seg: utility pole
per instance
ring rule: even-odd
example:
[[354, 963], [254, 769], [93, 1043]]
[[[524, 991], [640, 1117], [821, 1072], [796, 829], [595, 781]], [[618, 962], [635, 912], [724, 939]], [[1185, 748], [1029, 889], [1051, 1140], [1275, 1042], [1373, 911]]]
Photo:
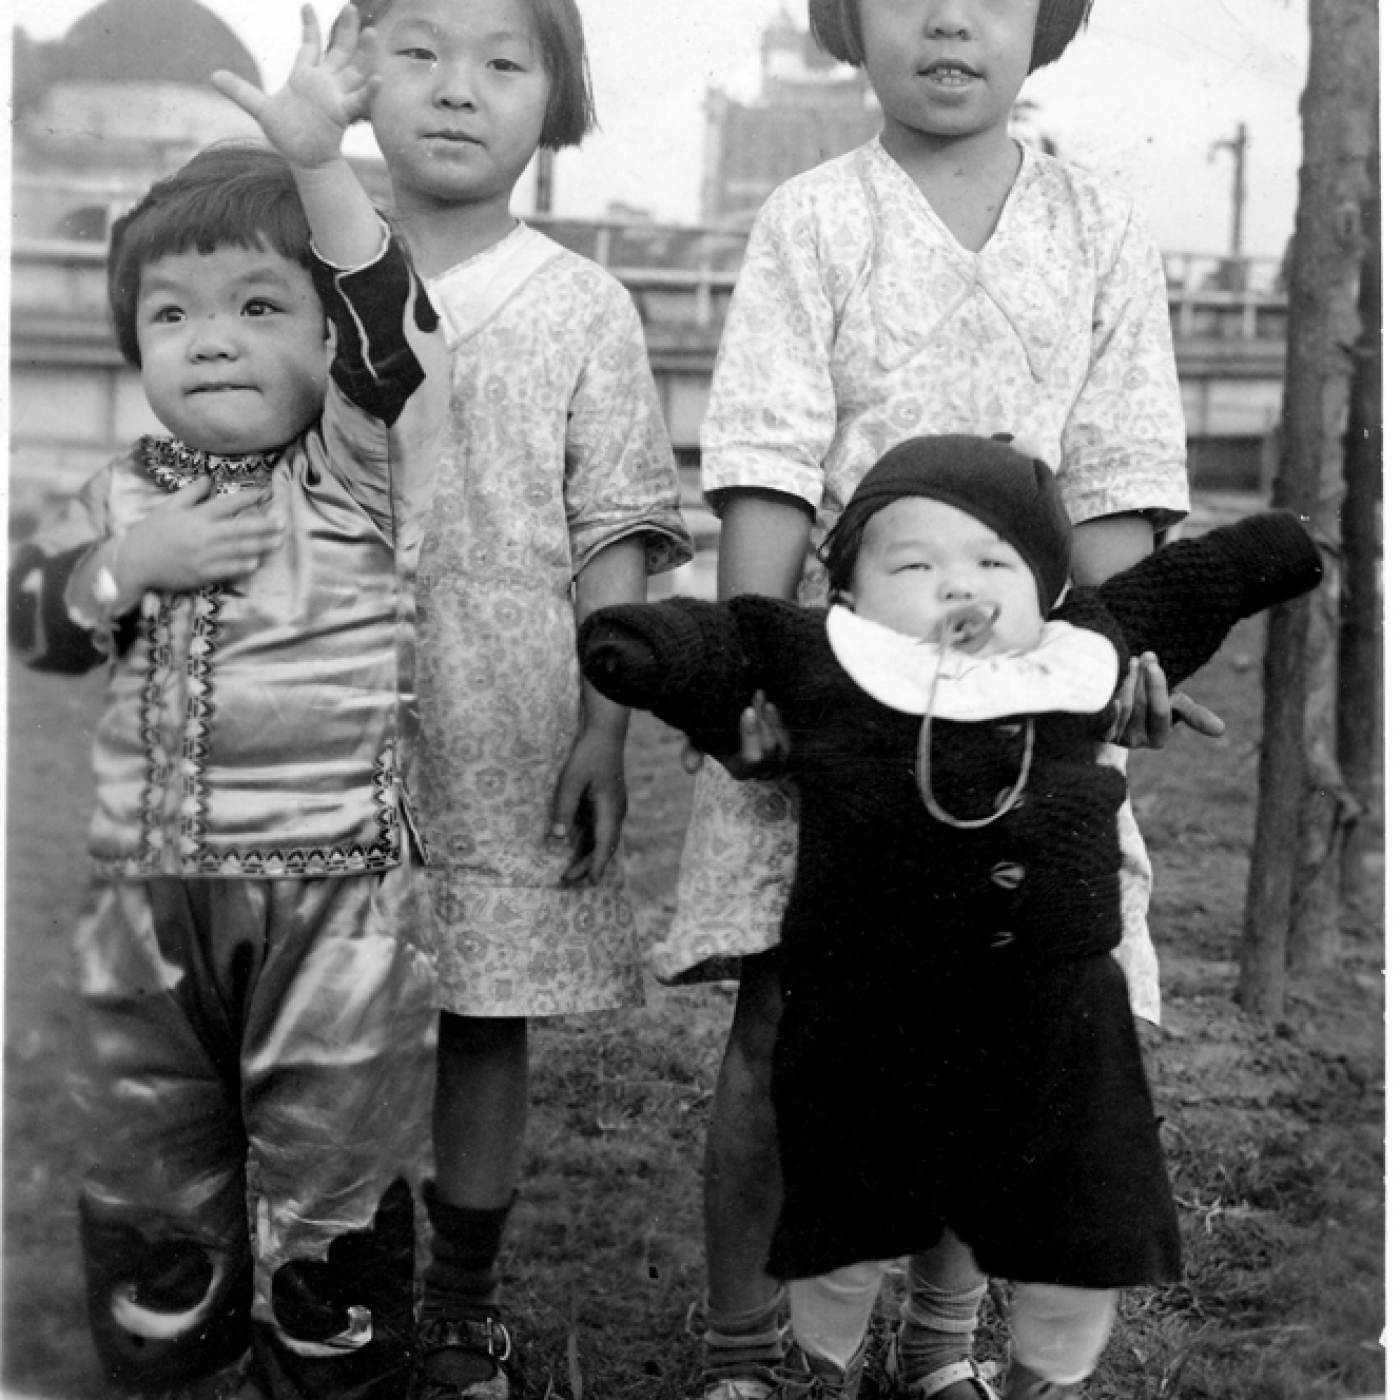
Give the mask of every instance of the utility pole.
[[1234, 165], [1231, 198], [1231, 228], [1230, 253], [1232, 260], [1237, 261], [1242, 253], [1244, 212], [1246, 199], [1246, 154], [1248, 139], [1247, 126], [1241, 122], [1233, 139], [1216, 141], [1210, 149], [1210, 160], [1214, 159], [1216, 152], [1223, 150], [1233, 158]]

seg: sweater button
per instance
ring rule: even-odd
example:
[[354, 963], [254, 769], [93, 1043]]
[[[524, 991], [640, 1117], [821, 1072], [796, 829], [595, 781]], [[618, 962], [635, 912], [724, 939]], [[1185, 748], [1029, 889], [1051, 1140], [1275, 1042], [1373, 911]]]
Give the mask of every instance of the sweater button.
[[990, 876], [991, 882], [998, 887], [1005, 890], [1017, 890], [1025, 880], [1027, 872], [1025, 866], [1015, 862], [1003, 861], [993, 866]]

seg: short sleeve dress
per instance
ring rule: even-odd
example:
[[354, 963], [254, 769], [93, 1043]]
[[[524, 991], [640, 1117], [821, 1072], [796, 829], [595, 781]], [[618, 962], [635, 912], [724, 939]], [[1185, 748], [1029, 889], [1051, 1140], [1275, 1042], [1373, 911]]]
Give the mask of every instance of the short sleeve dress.
[[[1127, 199], [1082, 169], [1028, 148], [993, 235], [978, 253], [960, 245], [878, 138], [779, 187], [756, 220], [727, 320], [702, 436], [704, 486], [711, 495], [732, 488], [774, 489], [806, 501], [816, 513], [799, 601], [825, 602], [825, 579], [814, 552], [862, 475], [884, 451], [907, 437], [929, 433], [1010, 433], [1030, 439], [1057, 475], [1072, 521], [1141, 510], [1163, 529], [1188, 511], [1185, 435], [1161, 261], [1141, 219]], [[736, 783], [712, 762], [701, 773], [681, 864], [677, 916], [652, 958], [663, 981], [692, 980], [733, 969], [734, 959], [776, 946], [797, 847], [792, 796], [781, 783]], [[1158, 1012], [1155, 957], [1145, 929], [1150, 873], [1140, 835], [1124, 808], [1124, 943], [1135, 1010], [1154, 1020]]]
[[451, 399], [438, 480], [418, 571], [418, 683], [423, 722], [417, 788], [428, 851], [441, 1007], [464, 1016], [532, 1016], [599, 1010], [636, 1003], [643, 991], [634, 919], [618, 861], [599, 886], [562, 887], [570, 846], [546, 839], [554, 788], [577, 731], [580, 705], [572, 582], [595, 553], [626, 536], [643, 536], [649, 573], [676, 567], [692, 556], [671, 451], [635, 309], [623, 286], [602, 269], [521, 224], [500, 243], [436, 278], [429, 287], [443, 319], [451, 365]]

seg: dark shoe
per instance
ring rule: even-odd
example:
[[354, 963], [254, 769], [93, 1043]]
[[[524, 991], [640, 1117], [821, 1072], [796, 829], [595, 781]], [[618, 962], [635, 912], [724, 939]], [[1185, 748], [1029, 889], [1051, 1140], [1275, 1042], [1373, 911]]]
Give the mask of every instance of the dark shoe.
[[1040, 1377], [1013, 1360], [1008, 1370], [1005, 1388], [1005, 1400], [1076, 1400], [1080, 1393], [1078, 1385], [1067, 1386]]
[[515, 1357], [510, 1331], [497, 1315], [485, 1313], [474, 1317], [439, 1315], [426, 1318], [419, 1323], [413, 1374], [407, 1400], [511, 1400], [516, 1393], [509, 1364]]
[[752, 1373], [747, 1375], [735, 1374], [712, 1380], [707, 1385], [701, 1400], [776, 1400], [780, 1393], [779, 1386], [781, 1382], [777, 1370], [754, 1366]]
[[787, 1364], [779, 1373], [779, 1383], [774, 1395], [775, 1400], [859, 1400], [865, 1366], [866, 1347], [863, 1343], [856, 1355], [844, 1370], [823, 1359], [809, 1356], [798, 1345], [794, 1347]]
[[911, 1378], [903, 1375], [897, 1337], [891, 1339], [886, 1364], [886, 1380], [897, 1400], [941, 1400], [952, 1392], [954, 1386], [961, 1386], [960, 1395], [974, 1394], [978, 1400], [1000, 1400], [991, 1383], [996, 1368], [983, 1365], [969, 1358], [959, 1360], [924, 1375]]

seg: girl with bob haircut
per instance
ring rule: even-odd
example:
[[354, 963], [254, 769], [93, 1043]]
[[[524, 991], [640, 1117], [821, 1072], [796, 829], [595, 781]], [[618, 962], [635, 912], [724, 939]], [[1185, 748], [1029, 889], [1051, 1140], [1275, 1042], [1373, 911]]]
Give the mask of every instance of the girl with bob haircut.
[[[538, 144], [544, 149], [555, 151], [580, 144], [597, 124], [582, 19], [575, 5], [551, 0], [522, 0], [540, 46], [542, 59], [550, 78], [550, 92]], [[363, 26], [381, 26], [396, 7], [396, 0], [356, 0]]]
[[[817, 551], [872, 463], [897, 443], [926, 434], [1014, 435], [1054, 471], [1073, 529], [1072, 573], [1077, 584], [1099, 584], [1142, 559], [1189, 507], [1184, 426], [1160, 256], [1132, 203], [1092, 172], [1015, 140], [1010, 121], [1028, 74], [1058, 59], [1087, 19], [1091, 0], [808, 0], [811, 31], [823, 49], [863, 69], [885, 120], [874, 140], [788, 180], [757, 213], [724, 327], [701, 437], [703, 489], [720, 518], [719, 597], [751, 592], [820, 606], [828, 588]], [[772, 1400], [789, 1395], [855, 1394], [865, 1339], [819, 1319], [840, 1314], [840, 1279], [800, 1277], [786, 1288], [764, 1267], [782, 1196], [770, 1085], [780, 997], [781, 924], [797, 853], [795, 794], [785, 781], [734, 782], [762, 759], [769, 709], [757, 704], [743, 720], [735, 756], [701, 770], [680, 868], [676, 916], [652, 959], [662, 981], [690, 983], [738, 974], [740, 987], [713, 1103], [704, 1183], [708, 1282], [703, 1400]], [[900, 1396], [926, 1400], [994, 1400], [992, 1380], [972, 1351], [986, 1277], [953, 1230], [911, 1265], [896, 1343], [883, 1362]], [[1127, 802], [1121, 809], [1123, 962], [1136, 1014], [1156, 1021], [1160, 997], [1146, 914], [1151, 871]], [[1173, 709], [1160, 666], [1136, 657], [1125, 680], [1116, 745], [1165, 744]], [[789, 1307], [812, 1344], [789, 1352], [784, 1314]], [[1194, 707], [1182, 717], [1205, 732], [1218, 732], [1218, 720]], [[836, 1115], [828, 1128], [835, 1141], [850, 1131]], [[1104, 760], [1123, 764], [1122, 747], [1106, 746]]]
[[644, 601], [648, 577], [691, 557], [673, 458], [637, 313], [626, 289], [608, 272], [513, 217], [512, 193], [537, 151], [577, 144], [595, 124], [583, 28], [573, 0], [363, 0], [360, 11], [375, 24], [365, 57], [374, 79], [366, 113], [388, 167], [395, 217], [445, 323], [453, 389], [417, 585], [417, 673], [424, 750], [416, 788], [432, 858], [428, 876], [439, 1010], [433, 1178], [424, 1188], [432, 1235], [424, 1281], [411, 1400], [506, 1400], [521, 1393], [520, 1348], [500, 1285], [500, 1255], [523, 1164], [529, 1095], [530, 1019], [638, 1005], [645, 991], [634, 915], [615, 855], [627, 802], [622, 760], [628, 713], [580, 681], [574, 642], [576, 624], [599, 605]]

